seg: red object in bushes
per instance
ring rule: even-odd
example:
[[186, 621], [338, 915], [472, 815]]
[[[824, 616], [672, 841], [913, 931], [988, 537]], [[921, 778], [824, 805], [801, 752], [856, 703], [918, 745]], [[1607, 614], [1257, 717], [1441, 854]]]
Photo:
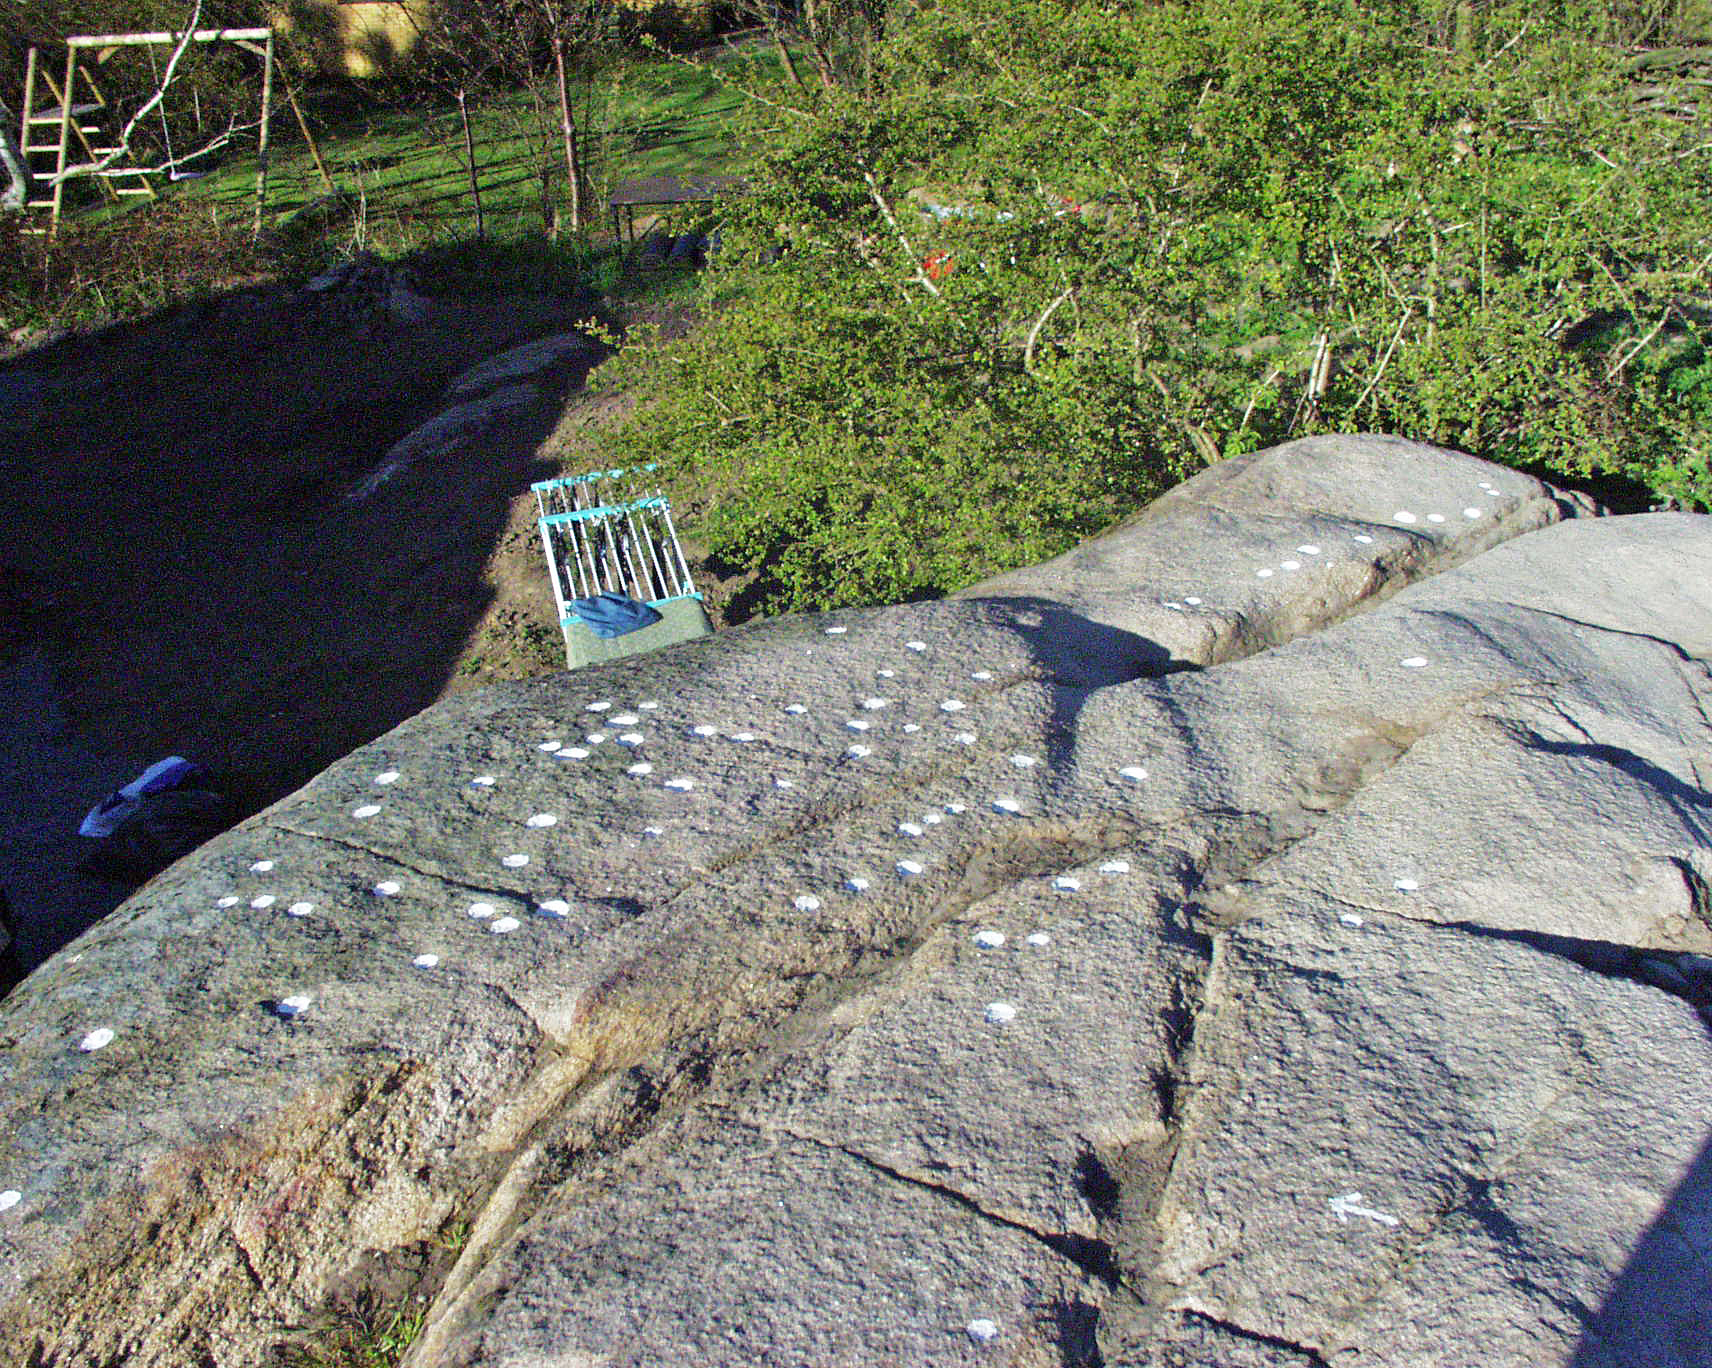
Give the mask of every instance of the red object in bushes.
[[929, 280], [937, 281], [945, 278], [956, 270], [955, 255], [946, 249], [934, 249], [927, 253], [921, 264], [922, 271]]

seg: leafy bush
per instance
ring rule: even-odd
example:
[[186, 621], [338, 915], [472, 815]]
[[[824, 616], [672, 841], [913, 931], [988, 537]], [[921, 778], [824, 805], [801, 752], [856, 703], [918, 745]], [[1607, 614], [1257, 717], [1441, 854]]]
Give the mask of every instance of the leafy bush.
[[1712, 393], [1704, 343], [1710, 166], [1691, 85], [1612, 46], [1639, 33], [1642, 19], [1615, 5], [1324, 0], [1184, 0], [1128, 5], [1089, 0], [929, 0], [895, 8], [857, 83], [753, 91], [758, 166], [707, 280], [709, 323], [682, 342], [631, 347], [606, 379], [641, 391], [639, 417], [612, 441], [615, 461], [665, 460], [697, 530], [719, 558], [760, 575], [764, 607], [803, 607], [940, 592], [1063, 548], [1208, 460], [1320, 430], [1387, 430], [1565, 476], [1633, 476], [1683, 506], [1711, 505]]

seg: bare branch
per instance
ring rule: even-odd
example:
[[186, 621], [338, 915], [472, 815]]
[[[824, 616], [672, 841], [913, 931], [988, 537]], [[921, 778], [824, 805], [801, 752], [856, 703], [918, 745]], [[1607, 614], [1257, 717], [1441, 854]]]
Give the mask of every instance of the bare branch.
[[[131, 156], [130, 140], [138, 125], [159, 106], [174, 78], [179, 63], [195, 38], [204, 0], [193, 0], [191, 11], [156, 88], [123, 128], [112, 151], [94, 162], [75, 168], [69, 168], [50, 182], [56, 184], [81, 176], [98, 175], [120, 160]], [[65, 101], [71, 101], [72, 93], [69, 89], [64, 92]]]
[[1074, 294], [1074, 288], [1068, 288], [1047, 304], [1029, 331], [1024, 348], [1024, 369], [1032, 374], [1034, 370], [1034, 351], [1040, 332], [1053, 313]]
[[894, 213], [885, 199], [875, 178], [867, 167], [858, 161], [871, 197], [910, 260], [917, 263], [917, 272], [914, 279], [925, 287], [933, 296], [940, 296], [941, 290], [919, 265], [921, 258], [904, 233]]

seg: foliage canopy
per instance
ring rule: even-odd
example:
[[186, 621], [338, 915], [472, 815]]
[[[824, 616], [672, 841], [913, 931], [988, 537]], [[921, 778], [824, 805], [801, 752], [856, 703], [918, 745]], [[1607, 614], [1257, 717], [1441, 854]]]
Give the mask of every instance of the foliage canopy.
[[1390, 431], [1560, 476], [1636, 478], [1664, 502], [1712, 507], [1712, 361], [1706, 352], [1712, 140], [1687, 76], [1712, 56], [1697, 46], [1692, 6], [1419, 0], [915, 0], [866, 25], [831, 87], [801, 81], [750, 92], [758, 170], [727, 216], [723, 249], [706, 281], [710, 323], [682, 341], [629, 347], [605, 380], [642, 391], [639, 417], [613, 440], [615, 461], [665, 460], [714, 554], [757, 575], [757, 607], [804, 607], [937, 593], [1065, 548], [1208, 461], [1318, 430]]

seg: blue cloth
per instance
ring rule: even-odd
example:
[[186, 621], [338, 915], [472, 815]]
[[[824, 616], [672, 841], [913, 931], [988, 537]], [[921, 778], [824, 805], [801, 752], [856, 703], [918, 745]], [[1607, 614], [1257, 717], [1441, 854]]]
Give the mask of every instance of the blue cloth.
[[661, 620], [661, 614], [649, 605], [616, 593], [604, 593], [597, 596], [569, 601], [567, 607], [599, 637], [607, 639], [618, 637], [651, 625]]

